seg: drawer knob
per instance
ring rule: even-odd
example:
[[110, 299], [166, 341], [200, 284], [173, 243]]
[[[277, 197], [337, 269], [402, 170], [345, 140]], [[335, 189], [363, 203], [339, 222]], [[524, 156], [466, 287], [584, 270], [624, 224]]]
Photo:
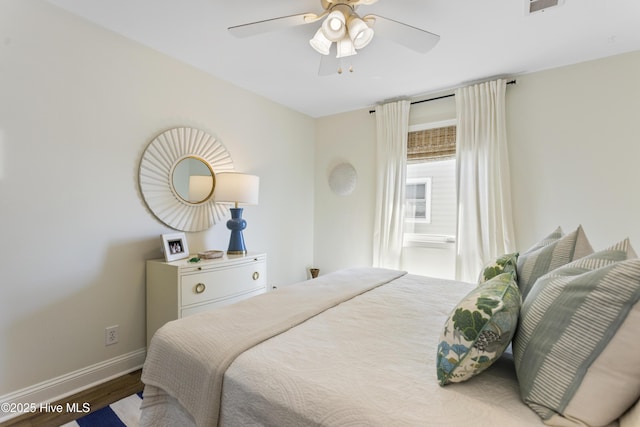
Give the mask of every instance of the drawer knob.
[[195, 292], [198, 294], [200, 294], [204, 292], [206, 288], [205, 284], [201, 283], [197, 283], [195, 287]]
[[252, 276], [253, 280], [258, 280], [258, 279], [260, 276], [259, 272], [255, 271], [257, 272], [254, 272]]

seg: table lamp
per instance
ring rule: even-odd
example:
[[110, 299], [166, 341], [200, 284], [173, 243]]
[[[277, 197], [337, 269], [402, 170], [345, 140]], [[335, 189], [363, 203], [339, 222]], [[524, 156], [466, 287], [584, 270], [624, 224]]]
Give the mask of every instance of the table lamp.
[[258, 205], [259, 189], [259, 177], [247, 174], [234, 172], [222, 172], [215, 175], [216, 186], [214, 192], [214, 199], [216, 203], [234, 203], [234, 208], [230, 208], [231, 218], [227, 223], [227, 228], [231, 230], [230, 240], [227, 254], [233, 255], [247, 253], [242, 231], [246, 228], [247, 223], [242, 217], [243, 209], [238, 207], [239, 204], [252, 205]]

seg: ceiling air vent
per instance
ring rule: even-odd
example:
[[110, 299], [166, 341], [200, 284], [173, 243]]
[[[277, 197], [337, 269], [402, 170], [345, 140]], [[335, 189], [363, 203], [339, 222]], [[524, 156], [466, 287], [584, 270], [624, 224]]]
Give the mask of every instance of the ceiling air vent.
[[555, 7], [560, 5], [564, 3], [564, 0], [525, 0], [528, 4], [528, 12], [529, 14], [543, 11], [549, 8]]

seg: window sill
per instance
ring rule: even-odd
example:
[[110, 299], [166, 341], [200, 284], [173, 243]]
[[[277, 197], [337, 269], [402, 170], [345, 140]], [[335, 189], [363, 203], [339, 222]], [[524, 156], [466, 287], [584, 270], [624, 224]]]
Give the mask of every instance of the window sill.
[[420, 234], [414, 233], [404, 233], [404, 239], [403, 246], [406, 247], [440, 248], [446, 248], [452, 246], [456, 241], [455, 236], [451, 235]]

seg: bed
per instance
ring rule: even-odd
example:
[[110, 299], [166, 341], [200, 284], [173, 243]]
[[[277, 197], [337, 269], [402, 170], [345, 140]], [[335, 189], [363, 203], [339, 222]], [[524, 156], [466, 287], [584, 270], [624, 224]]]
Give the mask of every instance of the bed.
[[[467, 381], [441, 387], [436, 376], [436, 353], [444, 324], [455, 305], [475, 288], [476, 284], [418, 276], [399, 271], [373, 268], [357, 268], [343, 270], [279, 289], [235, 304], [168, 323], [157, 331], [151, 342], [142, 375], [145, 384], [141, 423], [146, 426], [400, 426], [544, 426], [543, 420], [521, 400], [512, 353], [508, 350], [481, 374]], [[620, 425], [616, 419], [610, 426]]]

